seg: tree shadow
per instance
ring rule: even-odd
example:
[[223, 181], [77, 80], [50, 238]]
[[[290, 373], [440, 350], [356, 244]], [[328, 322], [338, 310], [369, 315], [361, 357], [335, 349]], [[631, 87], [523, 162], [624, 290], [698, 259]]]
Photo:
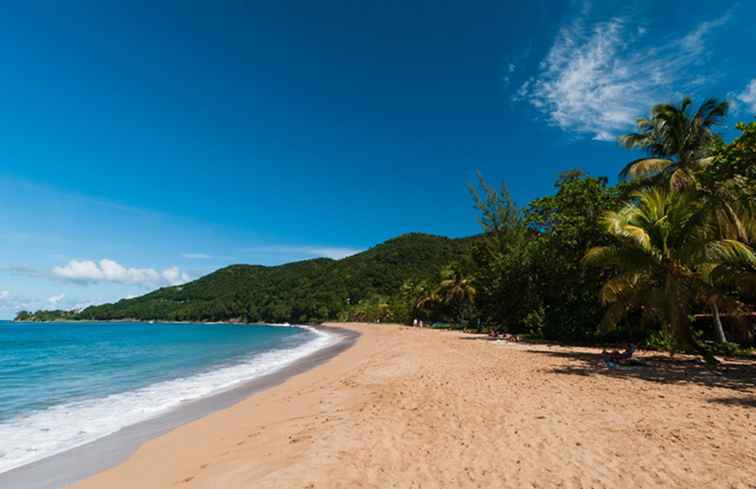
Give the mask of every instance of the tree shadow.
[[752, 397], [733, 397], [712, 399], [708, 401], [714, 403], [725, 404], [723, 405], [740, 406], [754, 408], [756, 408], [756, 396]]
[[491, 338], [487, 335], [480, 335], [465, 334], [465, 335], [460, 337], [459, 339], [465, 341], [488, 341], [493, 342], [497, 341], [496, 339], [492, 338]]
[[526, 350], [532, 353], [568, 359], [572, 361], [570, 365], [553, 369], [553, 373], [568, 375], [593, 376], [597, 375], [618, 378], [634, 378], [646, 381], [667, 384], [695, 384], [711, 387], [717, 387], [741, 391], [748, 391], [756, 388], [756, 361], [726, 362], [714, 369], [709, 368], [701, 360], [660, 355], [645, 355], [638, 358], [642, 365], [630, 365], [609, 369], [602, 365], [600, 353], [556, 351]]

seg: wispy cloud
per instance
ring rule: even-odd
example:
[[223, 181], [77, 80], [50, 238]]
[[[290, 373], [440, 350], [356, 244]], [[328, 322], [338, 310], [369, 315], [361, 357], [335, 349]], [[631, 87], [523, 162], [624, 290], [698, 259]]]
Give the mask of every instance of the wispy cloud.
[[627, 18], [617, 17], [602, 21], [590, 22], [585, 11], [574, 20], [561, 28], [546, 58], [541, 62], [539, 74], [525, 81], [514, 96], [514, 100], [528, 102], [545, 116], [550, 122], [566, 131], [587, 134], [598, 140], [614, 140], [617, 135], [631, 127], [637, 117], [644, 115], [653, 104], [672, 99], [678, 95], [677, 90], [690, 91], [706, 82], [706, 75], [700, 67], [707, 57], [706, 41], [711, 32], [727, 23], [731, 14], [700, 24], [681, 37], [659, 41], [660, 37], [650, 39], [646, 27], [635, 25]]
[[756, 114], [756, 79], [753, 79], [744, 89], [741, 93], [736, 94], [734, 97], [738, 104], [742, 103], [746, 108], [749, 112]]
[[0, 290], [0, 301], [4, 301], [8, 299], [10, 296], [10, 292], [6, 290], [2, 290], [1, 292]]
[[244, 248], [243, 252], [251, 254], [268, 255], [287, 255], [311, 257], [322, 257], [334, 259], [341, 259], [359, 253], [364, 250], [359, 249], [342, 247], [304, 246], [268, 245], [264, 246], [256, 246]]
[[0, 273], [6, 273], [19, 276], [34, 277], [39, 277], [44, 275], [43, 273], [36, 269], [30, 267], [22, 266], [8, 266], [4, 267], [0, 267]]
[[64, 292], [59, 294], [55, 295], [54, 295], [48, 298], [48, 302], [53, 306], [55, 306], [62, 302], [65, 296]]
[[161, 271], [151, 268], [128, 268], [111, 259], [103, 259], [98, 262], [90, 260], [70, 260], [67, 265], [54, 267], [51, 272], [54, 277], [69, 281], [85, 284], [101, 282], [108, 282], [148, 286], [178, 285], [186, 282], [191, 279], [187, 273], [174, 266]]

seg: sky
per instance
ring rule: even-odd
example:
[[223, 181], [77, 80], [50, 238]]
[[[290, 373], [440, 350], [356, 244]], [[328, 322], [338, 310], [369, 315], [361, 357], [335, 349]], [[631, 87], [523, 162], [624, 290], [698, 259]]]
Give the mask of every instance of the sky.
[[183, 283], [232, 263], [276, 264], [321, 256], [338, 258], [364, 250], [398, 234], [417, 231], [460, 238], [480, 231], [467, 189], [478, 169], [492, 184], [505, 183], [519, 205], [552, 192], [560, 171], [577, 168], [615, 180], [619, 169], [636, 155], [619, 147], [615, 140], [655, 103], [679, 100], [682, 95], [728, 98], [734, 106], [723, 133], [731, 138], [736, 120], [750, 120], [756, 112], [756, 2], [565, 1], [197, 2], [4, 2], [0, 8], [1, 89], [0, 135], [0, 318], [12, 318], [19, 309], [73, 308], [140, 295], [158, 287]]

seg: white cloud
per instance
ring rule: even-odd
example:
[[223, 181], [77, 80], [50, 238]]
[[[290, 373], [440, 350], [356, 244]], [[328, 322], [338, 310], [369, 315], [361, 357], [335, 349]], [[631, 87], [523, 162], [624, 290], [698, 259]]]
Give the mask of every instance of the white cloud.
[[756, 113], [756, 79], [753, 79], [745, 88], [742, 93], [735, 95], [735, 99], [739, 102], [743, 103], [749, 111]]
[[359, 253], [364, 250], [359, 249], [339, 247], [303, 246], [256, 246], [247, 248], [243, 251], [251, 254], [274, 255], [295, 255], [311, 257], [324, 257], [338, 260]]
[[202, 253], [184, 253], [181, 255], [183, 258], [190, 259], [198, 259], [203, 260], [215, 258], [213, 256], [208, 254]]
[[660, 37], [652, 37], [651, 44], [641, 45], [641, 38], [647, 39], [645, 27], [633, 27], [627, 19], [616, 17], [603, 21], [589, 23], [583, 15], [561, 28], [553, 45], [540, 66], [540, 74], [525, 81], [513, 97], [514, 101], [526, 101], [546, 116], [551, 123], [567, 131], [588, 134], [599, 140], [612, 140], [632, 126], [636, 118], [647, 113], [653, 104], [679, 97], [677, 90], [687, 91], [706, 82], [706, 76], [697, 68], [707, 56], [705, 39], [712, 30], [725, 24], [731, 16], [727, 14], [717, 19], [701, 23], [687, 35], [674, 39], [659, 42]]
[[115, 261], [108, 259], [103, 259], [98, 262], [90, 260], [71, 260], [67, 265], [54, 267], [51, 272], [53, 276], [66, 280], [83, 283], [108, 282], [149, 286], [178, 285], [190, 280], [189, 275], [176, 267], [171, 267], [161, 272], [152, 268], [127, 268]]
[[64, 299], [65, 295], [64, 293], [60, 293], [62, 294], [55, 295], [48, 298], [48, 302], [52, 305], [54, 306], [58, 304]]
[[10, 295], [9, 291], [5, 290], [1, 291], [0, 292], [0, 301], [2, 301], [7, 300], [10, 296]]

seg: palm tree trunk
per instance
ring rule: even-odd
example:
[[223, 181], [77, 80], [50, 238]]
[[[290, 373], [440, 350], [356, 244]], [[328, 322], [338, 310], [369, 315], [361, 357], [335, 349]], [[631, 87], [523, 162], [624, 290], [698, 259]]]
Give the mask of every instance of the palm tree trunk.
[[686, 351], [694, 351], [701, 355], [708, 364], [714, 365], [718, 363], [710, 351], [704, 348], [703, 345], [696, 340], [693, 334], [685, 305], [686, 301], [680, 289], [681, 284], [671, 274], [667, 274], [665, 286], [665, 290], [667, 297], [667, 304], [669, 319], [673, 335], [676, 343]]
[[712, 305], [713, 316], [717, 341], [720, 343], [726, 343], [727, 341], [723, 328], [719, 312], [718, 306], [715, 301]]

